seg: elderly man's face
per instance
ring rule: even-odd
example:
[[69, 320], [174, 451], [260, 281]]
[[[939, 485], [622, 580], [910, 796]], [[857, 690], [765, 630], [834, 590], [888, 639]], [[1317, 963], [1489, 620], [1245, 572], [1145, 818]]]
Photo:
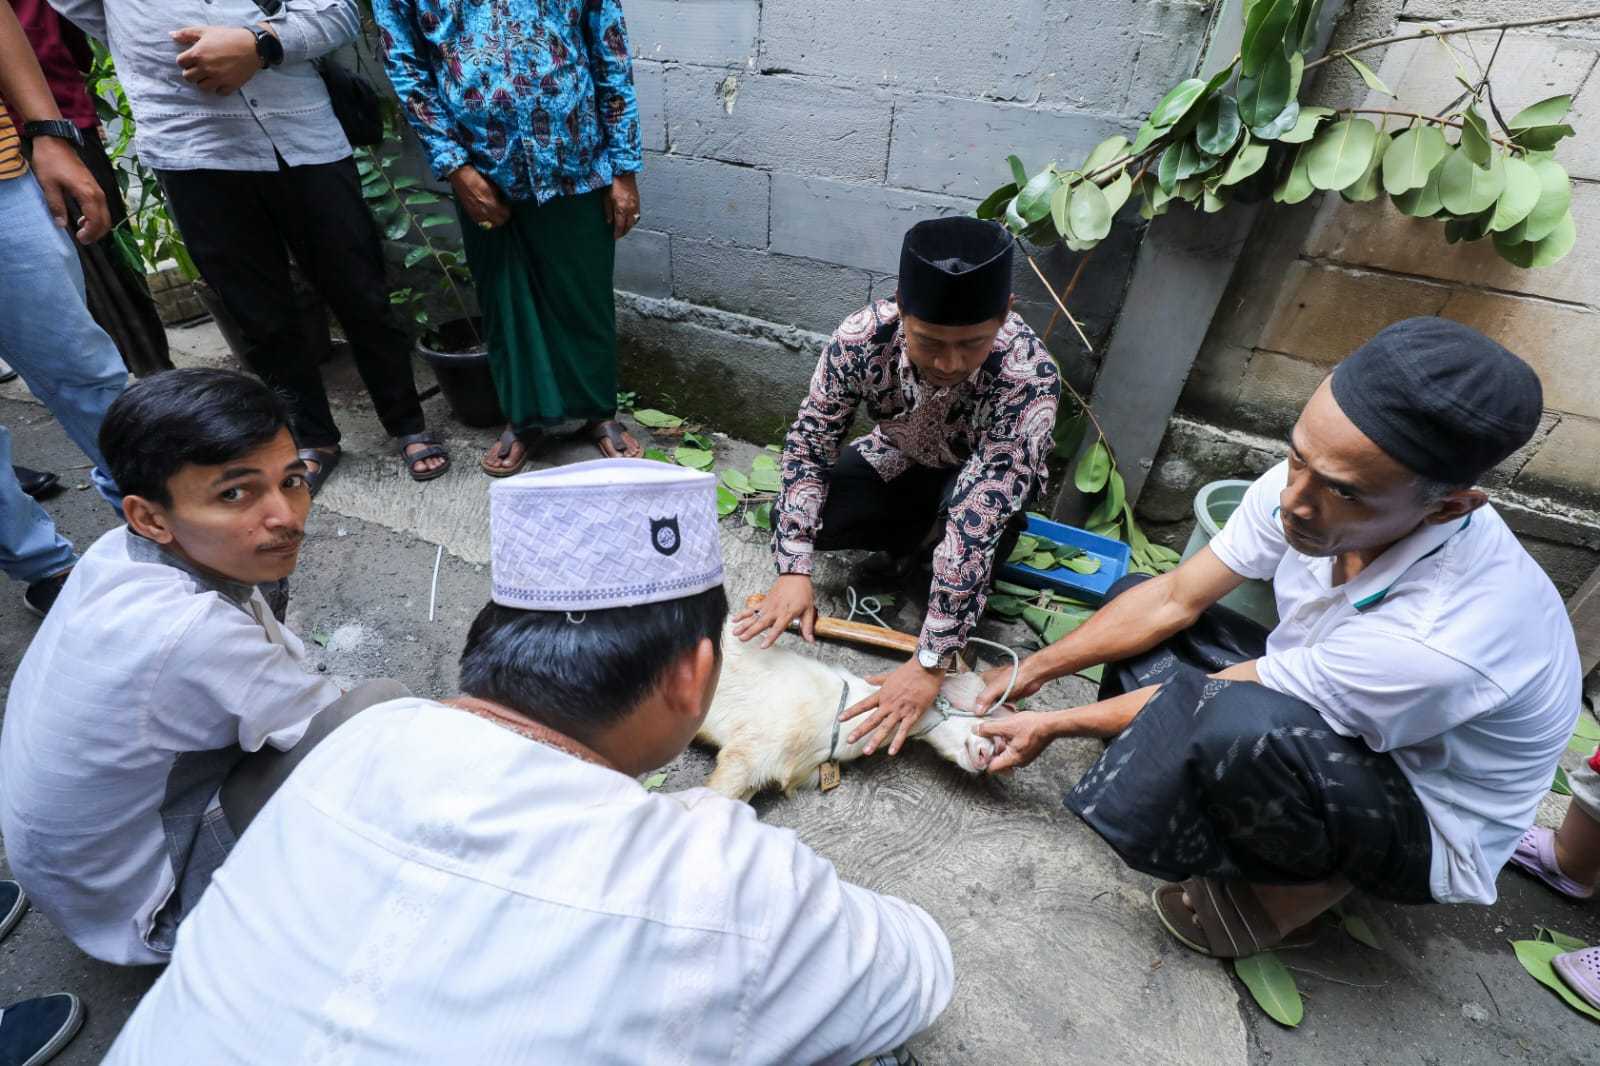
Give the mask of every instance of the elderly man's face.
[[1346, 417], [1333, 397], [1329, 378], [1320, 385], [1292, 431], [1288, 482], [1280, 497], [1280, 518], [1288, 544], [1302, 555], [1329, 556], [1382, 549], [1411, 533], [1422, 523], [1447, 521], [1472, 509], [1483, 498], [1480, 492], [1453, 493], [1441, 500], [1424, 499], [1421, 478], [1382, 451]]

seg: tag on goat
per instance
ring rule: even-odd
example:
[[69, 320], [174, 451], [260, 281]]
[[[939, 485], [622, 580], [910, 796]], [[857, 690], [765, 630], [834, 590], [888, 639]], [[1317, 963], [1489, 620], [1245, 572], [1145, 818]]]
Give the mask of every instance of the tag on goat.
[[830, 760], [821, 764], [819, 768], [819, 790], [825, 793], [839, 786], [841, 778], [839, 762]]

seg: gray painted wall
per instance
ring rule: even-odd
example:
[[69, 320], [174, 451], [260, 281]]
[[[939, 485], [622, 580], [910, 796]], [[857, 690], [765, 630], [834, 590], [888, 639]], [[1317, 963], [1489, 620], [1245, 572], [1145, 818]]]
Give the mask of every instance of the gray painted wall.
[[[1187, 0], [1015, 0], [977, 4], [947, 0], [625, 0], [646, 147], [641, 227], [619, 245], [617, 277], [625, 384], [735, 433], [768, 441], [790, 417], [810, 377], [822, 336], [871, 297], [892, 295], [901, 234], [914, 221], [967, 210], [1007, 177], [1004, 155], [1016, 149], [1029, 166], [1076, 160], [1111, 132], [1130, 132], [1166, 88], [1194, 70], [1205, 38], [1211, 5]], [[1098, 249], [1072, 301], [1098, 346], [1120, 306], [1139, 230], [1128, 223]], [[1053, 351], [1079, 385], [1090, 385], [1096, 367], [1064, 324], [1050, 340]], [[1042, 330], [1054, 306], [1030, 270], [1019, 263], [1018, 309]], [[1070, 276], [1078, 257], [1057, 249], [1040, 260], [1058, 286]]]

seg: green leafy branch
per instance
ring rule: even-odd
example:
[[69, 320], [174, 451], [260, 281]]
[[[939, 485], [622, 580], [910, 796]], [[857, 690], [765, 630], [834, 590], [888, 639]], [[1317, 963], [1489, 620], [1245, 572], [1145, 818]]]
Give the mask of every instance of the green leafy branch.
[[[754, 457], [750, 471], [724, 467], [718, 474], [717, 501], [718, 516], [724, 518], [740, 512], [746, 525], [766, 532], [772, 529], [772, 506], [783, 486], [774, 453], [780, 449], [770, 446]], [[658, 446], [645, 447], [644, 458], [702, 471], [711, 471], [716, 463], [715, 443], [710, 437], [689, 426], [683, 418], [659, 410], [647, 408], [632, 411], [634, 419], [658, 436], [679, 436], [682, 442], [670, 451]]]
[[477, 347], [483, 342], [471, 320], [471, 306], [462, 290], [473, 282], [461, 251], [439, 243], [430, 231], [453, 224], [453, 214], [429, 209], [445, 204], [445, 198], [426, 188], [418, 177], [393, 173], [401, 157], [395, 116], [385, 115], [386, 139], [379, 148], [360, 148], [356, 153], [362, 196], [377, 220], [387, 241], [404, 249], [403, 269], [410, 270], [427, 261], [426, 283], [397, 288], [389, 293], [390, 304], [406, 309], [424, 337], [437, 329], [428, 304], [448, 296], [460, 319], [466, 322]]

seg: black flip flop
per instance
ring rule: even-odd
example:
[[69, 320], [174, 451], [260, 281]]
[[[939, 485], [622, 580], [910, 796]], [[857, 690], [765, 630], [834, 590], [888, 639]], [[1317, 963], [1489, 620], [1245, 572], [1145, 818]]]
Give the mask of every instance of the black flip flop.
[[338, 465], [342, 457], [342, 450], [337, 446], [320, 448], [303, 448], [298, 451], [298, 456], [304, 463], [316, 465], [316, 470], [306, 473], [306, 482], [311, 495], [314, 499], [324, 483]]
[[480, 467], [488, 476], [499, 478], [512, 476], [520, 472], [532, 457], [536, 448], [545, 441], [543, 431], [535, 429], [518, 432], [508, 427], [502, 433], [496, 442], [497, 454], [504, 456], [509, 454], [509, 450], [514, 443], [521, 443], [524, 448], [523, 461], [513, 466], [503, 467], [491, 466], [484, 458], [480, 458]]
[[[409, 475], [414, 481], [421, 482], [429, 481], [442, 476], [450, 469], [450, 456], [432, 432], [427, 430], [413, 434], [405, 435], [398, 438], [398, 450]], [[440, 458], [444, 460], [442, 465], [433, 470], [419, 471], [415, 464], [433, 458]], [[421, 451], [407, 455], [406, 448], [418, 444], [427, 445]]]

